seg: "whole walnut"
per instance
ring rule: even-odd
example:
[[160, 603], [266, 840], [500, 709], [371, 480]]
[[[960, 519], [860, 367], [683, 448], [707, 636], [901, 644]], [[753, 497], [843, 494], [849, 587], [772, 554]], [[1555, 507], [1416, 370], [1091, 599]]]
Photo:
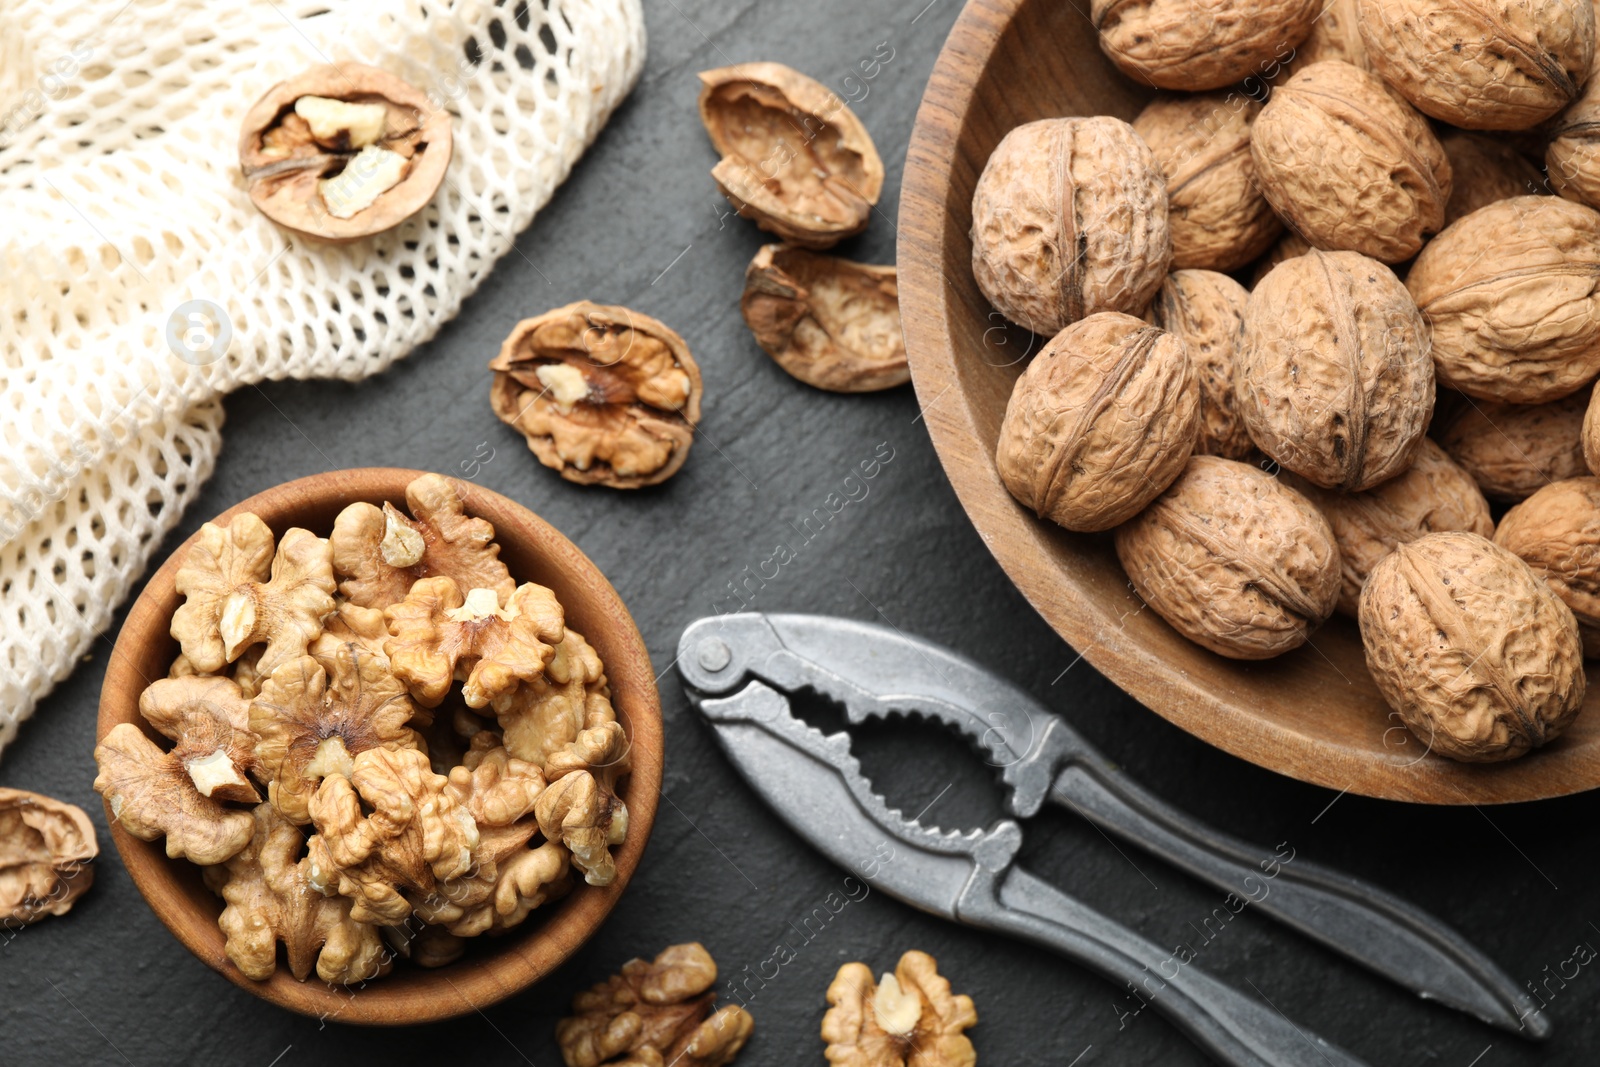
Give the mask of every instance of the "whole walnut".
[[993, 151], [977, 183], [973, 201], [973, 271], [980, 290], [1007, 318], [1047, 338], [1089, 314], [1104, 311], [1142, 312], [1167, 270], [1171, 258], [1166, 189], [1159, 164], [1148, 146], [1127, 123], [1106, 116], [1038, 120], [1012, 129]]
[[1337, 611], [1352, 617], [1357, 615], [1360, 593], [1373, 567], [1396, 547], [1431, 532], [1466, 531], [1489, 537], [1495, 531], [1489, 505], [1473, 479], [1434, 442], [1424, 437], [1409, 470], [1365, 492], [1347, 493], [1322, 488], [1286, 472], [1283, 479], [1313, 502], [1330, 524], [1341, 560], [1342, 580]]
[[1089, 13], [1103, 50], [1114, 64], [1137, 83], [1166, 89], [1201, 90], [1221, 88], [1271, 69], [1293, 56], [1293, 47], [1307, 35], [1322, 6], [1320, 0], [1093, 0]]
[[1368, 489], [1404, 471], [1410, 464], [1429, 421], [1434, 397], [1433, 367], [1428, 355], [1425, 324], [1402, 284], [1386, 266], [1357, 253], [1313, 251], [1280, 264], [1252, 291], [1246, 308], [1244, 341], [1235, 374], [1239, 408], [1256, 446], [1286, 468], [1323, 487], [1352, 491]]
[[1234, 374], [1243, 337], [1245, 308], [1250, 293], [1228, 275], [1205, 270], [1175, 270], [1166, 277], [1147, 313], [1150, 322], [1182, 339], [1199, 389], [1200, 419], [1194, 452], [1243, 460], [1255, 449], [1239, 412], [1234, 385]]
[[1549, 118], [1576, 97], [1589, 71], [1595, 48], [1595, 18], [1592, 0], [1358, 0], [1359, 23], [1373, 67], [1420, 110], [1437, 119], [1468, 129], [1523, 130]]
[[1600, 382], [1589, 395], [1582, 424], [1581, 433], [1582, 454], [1589, 473], [1600, 474]]
[[1398, 547], [1375, 566], [1361, 595], [1359, 621], [1368, 667], [1384, 698], [1429, 750], [1466, 762], [1493, 762], [1517, 757], [1557, 737], [1581, 711], [1585, 685], [1580, 637], [1573, 613], [1530, 567], [1510, 552], [1472, 532], [1433, 533]]
[[1136, 514], [1177, 476], [1191, 452], [1199, 428], [1199, 395], [1183, 342], [1174, 335], [1123, 313], [1101, 312], [1061, 331], [1042, 349], [1016, 383], [1000, 428], [996, 465], [1002, 481], [1019, 501], [1070, 530], [1088, 531], [1108, 530]]
[[1453, 178], [1452, 191], [1446, 209], [1446, 226], [1492, 202], [1518, 196], [1541, 194], [1544, 190], [1544, 176], [1540, 169], [1513, 145], [1486, 135], [1452, 129], [1440, 139], [1451, 164]]
[[1279, 264], [1286, 260], [1302, 255], [1311, 250], [1311, 245], [1305, 238], [1291, 229], [1287, 229], [1273, 246], [1255, 264], [1252, 271], [1250, 287], [1254, 288]]
[[1518, 556], [1546, 581], [1576, 617], [1586, 656], [1600, 656], [1600, 477], [1586, 476], [1551, 483], [1506, 512], [1492, 538], [1496, 544]]
[[1285, 71], [1276, 81], [1286, 80], [1299, 70], [1318, 62], [1330, 60], [1340, 60], [1370, 71], [1374, 68], [1361, 35], [1357, 11], [1357, 0], [1323, 0], [1321, 12], [1313, 23], [1311, 31], [1295, 50], [1293, 57], [1285, 66]]
[[1594, 208], [1600, 208], [1600, 79], [1591, 78], [1575, 101], [1550, 122], [1546, 130], [1549, 140], [1544, 154], [1550, 186], [1561, 196]]
[[1251, 147], [1265, 197], [1288, 224], [1318, 248], [1354, 250], [1388, 263], [1399, 263], [1417, 254], [1427, 236], [1440, 230], [1451, 189], [1451, 165], [1425, 119], [1406, 103], [1393, 96], [1376, 75], [1341, 61], [1331, 60], [1307, 66], [1273, 92], [1252, 128]]
[[1424, 249], [1407, 274], [1406, 285], [1431, 326], [1434, 358], [1440, 382], [1476, 398], [1523, 404], [1543, 403], [1572, 393], [1600, 375], [1600, 287], [1595, 284], [1596, 263], [1600, 263], [1600, 212], [1560, 198], [1545, 196], [1520, 196], [1490, 203], [1451, 225]]
[[1254, 466], [1210, 456], [1194, 456], [1170, 488], [1115, 534], [1115, 550], [1138, 595], [1178, 632], [1213, 652], [1236, 659], [1263, 660], [1298, 647], [1334, 611], [1340, 588], [1339, 555], [1330, 526], [1310, 501]]
[[1133, 122], [1133, 129], [1149, 144], [1166, 178], [1173, 267], [1226, 271], [1240, 267], [1265, 252], [1282, 230], [1282, 223], [1260, 192], [1250, 148], [1250, 128], [1261, 105], [1237, 92], [1218, 92], [1201, 94], [1158, 94]]
[[1489, 499], [1509, 503], [1520, 501], [1548, 484], [1585, 474], [1584, 435], [1588, 393], [1579, 393], [1555, 402], [1536, 405], [1513, 405], [1488, 402], [1471, 403], [1457, 417], [1435, 433], [1440, 444], [1455, 461], [1472, 476]]

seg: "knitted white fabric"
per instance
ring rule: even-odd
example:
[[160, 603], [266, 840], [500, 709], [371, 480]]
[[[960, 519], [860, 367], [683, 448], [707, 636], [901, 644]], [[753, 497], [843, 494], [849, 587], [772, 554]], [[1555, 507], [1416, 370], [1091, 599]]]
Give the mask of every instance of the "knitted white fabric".
[[[336, 377], [353, 381], [384, 369], [448, 321], [551, 195], [639, 76], [646, 48], [640, 0], [132, 0], [126, 5], [14, 0], [0, 9], [0, 409], [0, 746], [87, 650], [212, 469], [220, 443], [221, 393], [262, 379]], [[294, 238], [255, 211], [236, 162], [244, 112], [274, 83], [327, 62], [361, 62], [389, 70], [453, 113], [454, 156], [441, 190], [421, 215], [390, 233], [339, 248]], [[173, 312], [196, 298], [221, 306], [233, 334], [225, 354], [205, 335], [169, 344]]]

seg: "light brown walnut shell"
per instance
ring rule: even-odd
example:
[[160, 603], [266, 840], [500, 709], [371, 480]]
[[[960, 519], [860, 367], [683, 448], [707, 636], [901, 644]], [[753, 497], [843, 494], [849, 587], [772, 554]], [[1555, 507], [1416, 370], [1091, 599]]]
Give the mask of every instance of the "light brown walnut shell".
[[1435, 434], [1439, 442], [1449, 455], [1472, 476], [1488, 499], [1504, 503], [1519, 502], [1548, 484], [1586, 474], [1583, 438], [1588, 395], [1582, 392], [1550, 403], [1534, 405], [1512, 405], [1483, 401], [1473, 402]]
[[702, 72], [699, 111], [706, 130], [722, 158], [711, 172], [719, 187], [741, 216], [785, 240], [810, 248], [825, 248], [865, 229], [880, 196], [885, 174], [883, 165], [867, 130], [843, 101], [822, 84], [780, 63], [752, 62]]
[[1282, 466], [1319, 485], [1349, 491], [1367, 490], [1408, 468], [1430, 419], [1434, 397], [1434, 372], [1428, 353], [1426, 325], [1407, 291], [1387, 266], [1357, 253], [1312, 251], [1279, 264], [1251, 293], [1245, 315], [1245, 334], [1235, 375], [1239, 410], [1254, 442]]
[[1495, 528], [1487, 501], [1472, 478], [1434, 442], [1424, 437], [1409, 470], [1365, 492], [1347, 493], [1322, 488], [1291, 474], [1283, 475], [1286, 482], [1313, 502], [1329, 522], [1340, 554], [1342, 579], [1337, 611], [1353, 618], [1357, 615], [1361, 590], [1374, 565], [1397, 546], [1431, 532], [1466, 531], [1490, 538]]
[[686, 459], [700, 415], [702, 388], [700, 371], [682, 337], [657, 319], [624, 308], [580, 301], [519, 322], [492, 363], [491, 405], [501, 420], [521, 431], [538, 460], [569, 481], [628, 489], [657, 484], [676, 474]]
[[1187, 269], [1172, 271], [1164, 281], [1147, 315], [1150, 322], [1182, 339], [1199, 391], [1200, 419], [1194, 453], [1241, 460], [1251, 455], [1255, 448], [1238, 409], [1233, 377], [1244, 332], [1244, 312], [1250, 294], [1230, 276], [1212, 271]]
[[1545, 178], [1540, 169], [1512, 144], [1489, 135], [1453, 130], [1442, 135], [1441, 142], [1452, 167], [1452, 191], [1446, 207], [1446, 226], [1488, 204], [1515, 196], [1538, 195], [1544, 192]]
[[1291, 229], [1286, 229], [1280, 238], [1254, 266], [1252, 270], [1250, 286], [1252, 290], [1279, 264], [1286, 260], [1302, 255], [1311, 250], [1312, 246], [1306, 239]]
[[1586, 476], [1549, 484], [1506, 512], [1492, 536], [1495, 543], [1517, 555], [1544, 579], [1576, 617], [1587, 657], [1600, 656], [1600, 477]]
[[1549, 184], [1559, 195], [1592, 208], [1600, 208], [1600, 78], [1591, 77], [1576, 100], [1547, 125], [1545, 132], [1548, 139], [1545, 155]]
[[50, 916], [63, 916], [93, 883], [98, 846], [93, 823], [79, 807], [41, 795], [12, 788], [0, 788], [0, 929], [18, 928]]
[[1283, 73], [1273, 80], [1279, 85], [1299, 70], [1318, 62], [1330, 60], [1341, 60], [1363, 69], [1372, 70], [1373, 66], [1360, 31], [1356, 0], [1320, 0], [1320, 10], [1307, 37], [1297, 46]]
[[1138, 84], [1178, 90], [1218, 89], [1254, 75], [1263, 77], [1294, 55], [1294, 47], [1306, 37], [1321, 7], [1321, 0], [1092, 0], [1089, 13], [1103, 50], [1115, 65]]
[[869, 967], [856, 961], [841, 966], [825, 994], [830, 1007], [822, 1021], [821, 1036], [828, 1044], [824, 1055], [834, 1067], [976, 1067], [976, 1051], [964, 1032], [979, 1021], [970, 996], [953, 994], [948, 980], [938, 974], [935, 958], [914, 949], [903, 954], [894, 971], [875, 981]]
[[1261, 194], [1250, 149], [1250, 128], [1261, 105], [1235, 91], [1201, 94], [1158, 94], [1131, 124], [1153, 151], [1166, 179], [1173, 267], [1228, 271], [1243, 266], [1265, 252], [1283, 229], [1281, 221]]
[[1070, 530], [1087, 531], [1107, 530], [1135, 515], [1177, 476], [1191, 452], [1199, 427], [1199, 394], [1182, 339], [1123, 313], [1103, 312], [1084, 319], [1053, 337], [1016, 381], [1000, 430], [996, 461], [1000, 477], [1017, 501]]
[[1423, 250], [1409, 272], [1405, 283], [1431, 325], [1434, 358], [1440, 382], [1476, 398], [1522, 404], [1542, 403], [1570, 394], [1600, 375], [1600, 212], [1554, 196], [1520, 196], [1491, 203], [1452, 224]]
[[1428, 750], [1464, 762], [1494, 762], [1518, 757], [1560, 735], [1582, 708], [1585, 684], [1580, 636], [1574, 614], [1530, 567], [1510, 552], [1474, 533], [1433, 533], [1399, 547], [1375, 566], [1361, 597], [1359, 619], [1368, 668], [1385, 699]]
[[1424, 117], [1393, 95], [1375, 75], [1341, 61], [1328, 61], [1307, 66], [1274, 91], [1252, 127], [1251, 148], [1264, 196], [1291, 227], [1318, 248], [1353, 250], [1387, 263], [1399, 263], [1416, 254], [1428, 236], [1441, 230], [1451, 187], [1450, 163]]
[[1600, 475], [1600, 398], [1600, 383], [1597, 383], [1595, 389], [1588, 394], [1581, 430], [1582, 454], [1588, 473]]
[[866, 392], [890, 388], [910, 381], [900, 317], [896, 267], [860, 263], [783, 244], [763, 245], [747, 268], [740, 312], [759, 345], [790, 375], [817, 388], [840, 392]]
[[1358, 19], [1372, 65], [1396, 90], [1429, 116], [1468, 129], [1524, 130], [1556, 113], [1577, 95], [1588, 74], [1595, 49], [1595, 14], [1590, 0], [1358, 0]]
[[1335, 610], [1340, 588], [1340, 561], [1331, 526], [1310, 501], [1254, 466], [1210, 456], [1194, 456], [1174, 484], [1138, 516], [1115, 531], [1116, 553], [1140, 598], [1180, 633], [1213, 652], [1236, 659], [1266, 659], [1298, 647]]
[[1126, 122], [1106, 116], [1036, 120], [1010, 130], [988, 159], [974, 191], [972, 232], [974, 277], [985, 297], [1009, 319], [1046, 338], [1087, 316], [1101, 311], [1142, 312], [1167, 271], [1171, 250], [1165, 181], [1154, 153]]

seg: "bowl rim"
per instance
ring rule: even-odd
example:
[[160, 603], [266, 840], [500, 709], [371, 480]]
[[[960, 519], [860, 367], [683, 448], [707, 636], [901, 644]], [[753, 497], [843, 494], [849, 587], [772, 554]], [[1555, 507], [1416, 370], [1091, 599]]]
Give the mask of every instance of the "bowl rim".
[[976, 92], [1017, 12], [1035, 0], [968, 0], [943, 46], [920, 102], [907, 152], [897, 221], [899, 288], [907, 354], [921, 414], [950, 483], [985, 544], [1015, 586], [1048, 624], [1098, 671], [1146, 707], [1202, 741], [1276, 773], [1330, 789], [1382, 799], [1442, 805], [1493, 804], [1540, 800], [1600, 787], [1600, 765], [1591, 743], [1581, 746], [1556, 743], [1529, 757], [1498, 764], [1461, 764], [1438, 756], [1358, 750], [1250, 711], [1247, 694], [1231, 702], [1222, 699], [1139, 641], [1122, 634], [1117, 615], [1095, 599], [1086, 583], [1038, 562], [1048, 557], [1046, 524], [1015, 502], [1000, 481], [971, 399], [962, 386], [952, 329], [951, 283], [942, 269], [946, 235], [963, 215], [950, 202], [963, 132], [974, 111], [982, 108]]
[[[217, 920], [223, 901], [205, 891], [215, 910], [201, 916], [192, 887], [201, 869], [184, 859], [168, 859], [161, 841], [146, 842], [128, 833], [104, 806], [115, 846], [136, 888], [164, 925], [193, 954], [232, 983], [280, 1007], [321, 1020], [364, 1025], [407, 1025], [439, 1021], [478, 1011], [534, 984], [565, 962], [598, 930], [635, 874], [655, 821], [664, 763], [662, 715], [654, 672], [641, 634], [611, 583], [574, 543], [526, 507], [495, 491], [452, 478], [470, 514], [491, 520], [503, 553], [537, 556], [568, 581], [557, 592], [565, 608], [579, 603], [581, 615], [606, 619], [606, 629], [589, 626], [584, 634], [602, 655], [619, 718], [629, 735], [634, 760], [621, 792], [629, 814], [628, 838], [613, 851], [618, 876], [603, 889], [578, 882], [569, 895], [514, 931], [493, 940], [491, 949], [437, 969], [405, 966], [405, 973], [335, 988], [313, 976], [300, 983], [281, 964], [266, 981], [249, 979], [226, 957]], [[198, 529], [160, 565], [127, 613], [111, 654], [101, 692], [96, 730], [96, 744], [118, 723], [129, 721], [148, 729], [136, 708], [147, 679], [138, 667], [156, 633], [175, 650], [167, 631], [172, 610], [181, 602], [173, 585], [179, 563], [200, 535]], [[352, 502], [405, 501], [404, 486], [426, 472], [399, 468], [352, 468], [288, 481], [242, 500], [208, 521], [223, 524], [245, 510], [258, 513], [278, 535], [308, 508], [326, 507], [333, 511]]]

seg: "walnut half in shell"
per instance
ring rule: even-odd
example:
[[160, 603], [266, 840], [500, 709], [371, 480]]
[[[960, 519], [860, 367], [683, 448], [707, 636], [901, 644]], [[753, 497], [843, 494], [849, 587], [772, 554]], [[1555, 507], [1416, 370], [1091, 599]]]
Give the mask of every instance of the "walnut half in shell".
[[50, 915], [64, 915], [94, 881], [93, 861], [99, 852], [94, 827], [85, 813], [74, 805], [17, 789], [0, 788], [0, 928], [22, 927]]
[[421, 210], [436, 194], [452, 156], [453, 140], [449, 112], [432, 106], [423, 93], [381, 69], [349, 63], [314, 68], [271, 88], [245, 115], [239, 142], [240, 164], [252, 202], [273, 222], [300, 235], [335, 243], [349, 242], [393, 228]]
[[521, 431], [537, 458], [569, 481], [630, 489], [660, 483], [673, 475], [685, 462], [699, 418], [702, 388], [699, 369], [681, 336], [658, 320], [625, 308], [581, 301], [520, 322], [489, 366], [495, 373], [490, 400], [498, 418]]
[[747, 269], [740, 311], [758, 343], [790, 375], [817, 388], [839, 392], [866, 392], [891, 388], [910, 380], [899, 309], [896, 268], [858, 263], [784, 244], [770, 244], [761, 248]]

